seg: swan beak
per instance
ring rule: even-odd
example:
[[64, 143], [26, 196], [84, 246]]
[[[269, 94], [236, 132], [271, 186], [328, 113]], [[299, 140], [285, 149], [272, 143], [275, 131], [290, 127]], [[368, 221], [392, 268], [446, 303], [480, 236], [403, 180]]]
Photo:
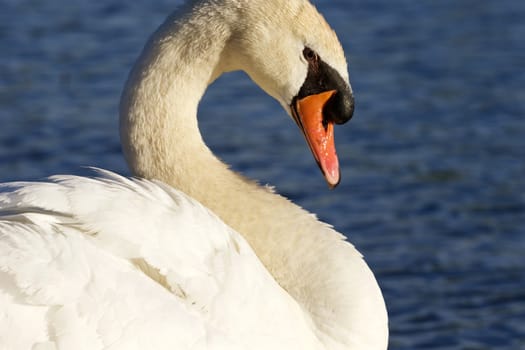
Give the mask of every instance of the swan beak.
[[326, 119], [323, 115], [323, 109], [328, 100], [338, 91], [334, 90], [330, 90], [318, 94], [310, 95], [301, 99], [297, 99], [293, 105], [292, 113], [295, 120], [302, 131], [311, 150], [328, 184], [331, 189], [337, 186], [340, 180], [340, 173], [339, 164], [336, 152], [334, 138], [334, 122]]

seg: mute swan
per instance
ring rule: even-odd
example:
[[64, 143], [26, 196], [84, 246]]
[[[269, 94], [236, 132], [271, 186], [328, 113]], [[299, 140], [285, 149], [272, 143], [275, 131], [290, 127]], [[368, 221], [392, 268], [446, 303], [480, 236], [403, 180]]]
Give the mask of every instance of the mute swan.
[[348, 80], [346, 61], [336, 35], [312, 5], [306, 0], [204, 0], [191, 2], [171, 15], [149, 40], [130, 75], [121, 100], [120, 121], [123, 150], [135, 178], [129, 179], [101, 169], [95, 177], [56, 176], [42, 182], [7, 183], [0, 186], [0, 344], [3, 349], [346, 349], [374, 350], [386, 349], [388, 336], [386, 308], [376, 280], [357, 250], [337, 232], [285, 198], [230, 171], [204, 144], [197, 126], [197, 105], [207, 86], [223, 72], [242, 69], [293, 117], [303, 134], [330, 187], [339, 182], [339, 169], [333, 141], [333, 124], [346, 122], [353, 113], [353, 99]]

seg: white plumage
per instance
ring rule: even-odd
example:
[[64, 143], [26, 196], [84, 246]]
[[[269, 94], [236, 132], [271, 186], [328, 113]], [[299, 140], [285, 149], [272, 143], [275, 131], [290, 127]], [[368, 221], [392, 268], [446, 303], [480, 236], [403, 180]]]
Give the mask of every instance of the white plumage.
[[[112, 349], [338, 349], [385, 350], [388, 336], [386, 309], [376, 280], [357, 250], [332, 228], [284, 198], [230, 171], [203, 143], [196, 120], [197, 105], [207, 85], [227, 70], [242, 69], [289, 112], [306, 85], [313, 96], [319, 92], [311, 76], [313, 64], [303, 57], [305, 47], [315, 51], [319, 60], [313, 68], [337, 77], [336, 94], [350, 94], [345, 57], [336, 36], [312, 5], [305, 0], [196, 0], [169, 17], [149, 41], [129, 77], [121, 100], [120, 123], [124, 153], [133, 173], [143, 178], [130, 179], [99, 169], [95, 177], [56, 176], [42, 182], [0, 184], [0, 349]], [[319, 83], [323, 90], [331, 83], [327, 75]]]
[[196, 201], [165, 185], [144, 180], [129, 179], [101, 170], [98, 178], [55, 176], [49, 182], [4, 184], [1, 188], [2, 219], [0, 225], [1, 302], [5, 307], [1, 320], [0, 343], [8, 349], [30, 349], [34, 342], [43, 344], [55, 340], [60, 349], [214, 349], [273, 348], [286, 343], [308, 349], [304, 333], [310, 325], [297, 305], [275, 282], [262, 265], [244, 239]]

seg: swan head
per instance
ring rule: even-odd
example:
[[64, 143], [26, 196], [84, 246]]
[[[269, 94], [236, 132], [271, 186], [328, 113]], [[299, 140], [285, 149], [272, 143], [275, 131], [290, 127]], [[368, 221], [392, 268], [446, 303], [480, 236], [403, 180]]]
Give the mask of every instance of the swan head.
[[351, 119], [354, 109], [354, 100], [348, 77], [345, 55], [335, 33], [315, 8], [307, 0], [267, 1], [254, 1], [239, 10], [241, 12], [233, 31], [228, 58], [243, 70], [264, 90], [278, 101], [297, 124], [302, 132], [330, 188], [336, 187], [340, 180], [340, 171], [334, 141], [333, 124], [342, 124]]

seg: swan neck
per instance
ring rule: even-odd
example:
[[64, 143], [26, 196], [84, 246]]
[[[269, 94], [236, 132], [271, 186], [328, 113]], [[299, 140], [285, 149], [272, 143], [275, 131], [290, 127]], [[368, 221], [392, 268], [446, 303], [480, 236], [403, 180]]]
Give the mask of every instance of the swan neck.
[[152, 37], [144, 49], [129, 77], [121, 99], [120, 112], [120, 128], [123, 150], [133, 175], [162, 181], [188, 194], [216, 213], [223, 221], [244, 236], [262, 262], [276, 280], [304, 309], [312, 318], [320, 339], [325, 343], [340, 344], [331, 348], [359, 349], [372, 338], [380, 346], [367, 348], [383, 348], [385, 342], [386, 312], [381, 294], [374, 277], [354, 247], [344, 242], [342, 236], [307, 212], [267, 188], [259, 186], [235, 173], [215, 157], [203, 141], [197, 124], [197, 107], [208, 85], [223, 72], [239, 68], [233, 47], [229, 56], [231, 34], [237, 22], [242, 23], [242, 18], [235, 15], [233, 7], [224, 6], [220, 12], [215, 7], [216, 1], [197, 2], [201, 8], [187, 8], [171, 16]]
[[[199, 12], [205, 12], [208, 16], [215, 10], [209, 6], [204, 9], [184, 8], [168, 18], [149, 40], [130, 74], [121, 99], [120, 110], [120, 131], [124, 155], [134, 175], [162, 180], [192, 195], [193, 191], [185, 187], [184, 180], [189, 178], [194, 180], [200, 176], [207, 176], [207, 172], [196, 172], [199, 166], [208, 170], [210, 166], [222, 168], [221, 164], [212, 154], [202, 140], [197, 121], [197, 107], [208, 85], [227, 69], [221, 56], [225, 49], [229, 35], [228, 26], [220, 21], [210, 23], [199, 19]], [[189, 11], [197, 14], [190, 16], [184, 13]], [[199, 179], [200, 186], [207, 180]]]

